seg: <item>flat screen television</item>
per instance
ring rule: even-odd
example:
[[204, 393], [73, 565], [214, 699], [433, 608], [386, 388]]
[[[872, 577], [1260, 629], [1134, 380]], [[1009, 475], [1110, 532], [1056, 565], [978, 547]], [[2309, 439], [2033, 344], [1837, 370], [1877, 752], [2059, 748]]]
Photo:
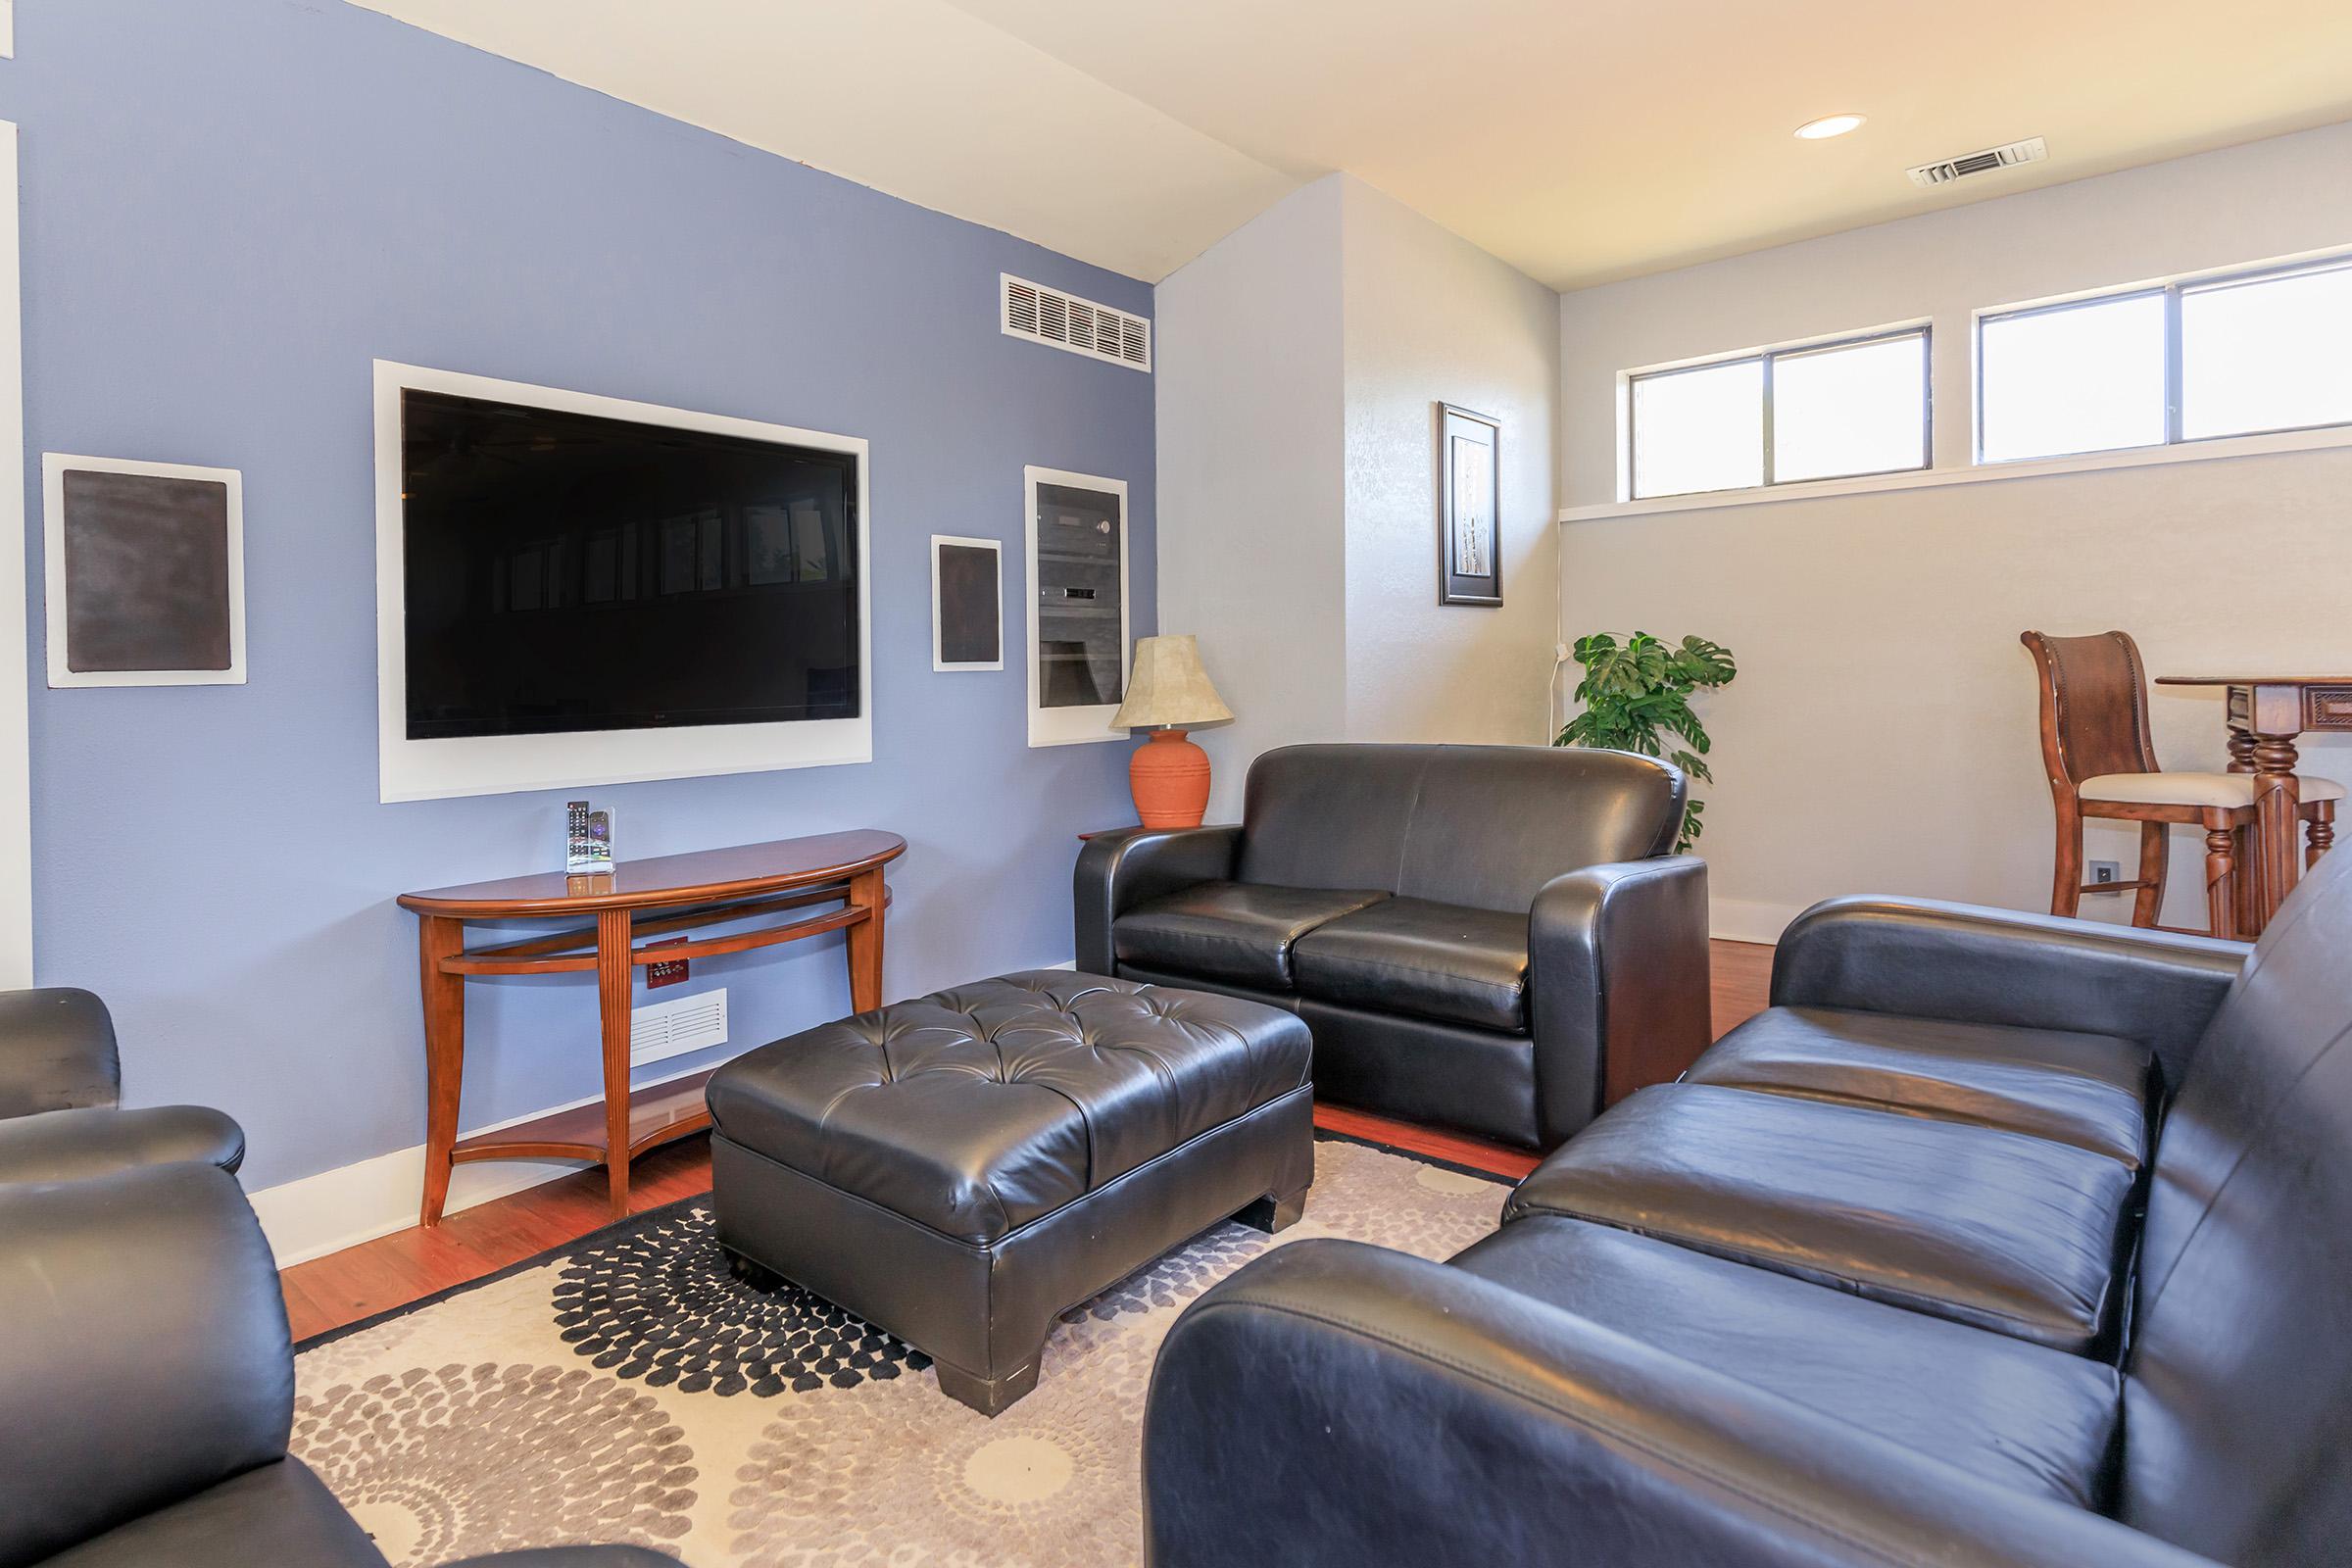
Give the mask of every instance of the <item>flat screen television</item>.
[[857, 456], [849, 453], [406, 388], [401, 406], [407, 730], [411, 740], [858, 718], [861, 694]]

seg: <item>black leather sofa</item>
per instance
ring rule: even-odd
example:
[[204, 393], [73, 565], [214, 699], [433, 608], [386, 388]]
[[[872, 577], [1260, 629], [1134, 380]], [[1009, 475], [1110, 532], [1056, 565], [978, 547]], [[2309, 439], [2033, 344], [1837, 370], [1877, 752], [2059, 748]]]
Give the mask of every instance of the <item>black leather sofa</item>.
[[186, 1105], [120, 1109], [121, 1075], [117, 1041], [110, 1014], [99, 997], [77, 988], [0, 990], [0, 1182], [72, 1179], [139, 1165], [196, 1160], [235, 1172], [245, 1153], [244, 1133], [234, 1120], [215, 1108]]
[[[73, 1181], [0, 1186], [0, 1568], [385, 1568], [386, 1559], [313, 1472], [287, 1453], [295, 1386], [286, 1316], [270, 1250], [233, 1177], [208, 1163], [137, 1166]], [[471, 1559], [516, 1568], [675, 1568], [675, 1559], [639, 1548], [579, 1546]]]
[[1076, 965], [1081, 971], [1242, 997], [1293, 1009], [1311, 1026], [1317, 1098], [1535, 1149], [1554, 1147], [1634, 1086], [1674, 1077], [1710, 1036], [1704, 863], [1673, 854], [1687, 784], [1671, 765], [1624, 753], [1538, 747], [1315, 745], [1272, 750], [1250, 767], [1243, 824], [1174, 831], [1135, 829], [1097, 835], [1081, 851], [1074, 876]]
[[1255, 1561], [1359, 1568], [1390, 1564], [1771, 1565], [1884, 1564], [2317, 1568], [2352, 1550], [2352, 857], [2324, 859], [2254, 948], [2002, 911], [1890, 901], [1840, 901], [1812, 909], [1783, 939], [1769, 1010], [1725, 1038], [1679, 1084], [1643, 1089], [1552, 1155], [1509, 1198], [1501, 1230], [1445, 1264], [1343, 1241], [1304, 1240], [1244, 1268], [1190, 1308], [1163, 1344], [1149, 1399], [1145, 1450], [1151, 1561], [1159, 1568]]

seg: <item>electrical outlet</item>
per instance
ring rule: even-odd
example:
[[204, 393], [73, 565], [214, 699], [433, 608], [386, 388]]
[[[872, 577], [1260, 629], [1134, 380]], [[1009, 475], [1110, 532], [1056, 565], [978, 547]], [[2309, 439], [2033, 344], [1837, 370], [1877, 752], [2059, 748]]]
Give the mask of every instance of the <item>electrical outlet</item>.
[[2088, 861], [2091, 885], [2103, 885], [2120, 881], [2120, 862], [2101, 860]]

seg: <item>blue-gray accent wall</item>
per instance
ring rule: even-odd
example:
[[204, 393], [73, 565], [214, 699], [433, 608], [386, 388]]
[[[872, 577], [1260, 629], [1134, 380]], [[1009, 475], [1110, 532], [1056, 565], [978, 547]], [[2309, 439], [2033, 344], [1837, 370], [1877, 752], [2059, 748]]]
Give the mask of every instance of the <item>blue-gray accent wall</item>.
[[[871, 764], [599, 788], [627, 858], [870, 824], [905, 834], [885, 972], [891, 995], [1069, 956], [1073, 833], [1129, 819], [1122, 744], [1027, 748], [1023, 674], [930, 671], [927, 540], [934, 531], [1004, 539], [1007, 638], [1020, 635], [1022, 465], [1111, 474], [1130, 484], [1135, 636], [1153, 629], [1152, 378], [1000, 334], [997, 276], [1006, 270], [1149, 316], [1151, 287], [742, 145], [333, 0], [20, 0], [17, 60], [0, 63], [0, 116], [21, 124], [27, 470], [43, 450], [229, 466], [244, 472], [249, 685], [48, 691], [42, 675], [38, 489], [29, 493], [36, 977], [92, 988], [114, 1008], [131, 1102], [210, 1102], [249, 1130], [248, 1184], [266, 1187], [421, 1142], [422, 1073], [414, 927], [396, 893], [560, 864], [564, 792], [378, 804], [370, 366], [380, 358], [860, 436], [871, 440], [874, 759]], [[564, 977], [473, 985], [463, 1126], [480, 1126], [596, 1092], [593, 985]], [[691, 990], [727, 985], [738, 1048], [847, 1010], [839, 939], [696, 964]], [[776, 91], [825, 61], [777, 61]]]

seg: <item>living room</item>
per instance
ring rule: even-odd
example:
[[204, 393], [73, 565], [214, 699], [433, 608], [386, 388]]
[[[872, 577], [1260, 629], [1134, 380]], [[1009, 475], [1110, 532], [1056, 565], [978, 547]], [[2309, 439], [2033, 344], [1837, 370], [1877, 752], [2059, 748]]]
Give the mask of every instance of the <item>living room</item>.
[[584, 6], [560, 0], [0, 0], [0, 1282], [14, 1447], [0, 1473], [0, 1563], [2324, 1563], [2352, 1520], [2345, 1250], [2349, 890], [2329, 855], [2352, 716], [2336, 566], [2352, 443], [2352, 20], [2312, 0], [1996, 11], [1963, 49], [1944, 19], [1863, 5], [1079, 6], [1065, 0]]

